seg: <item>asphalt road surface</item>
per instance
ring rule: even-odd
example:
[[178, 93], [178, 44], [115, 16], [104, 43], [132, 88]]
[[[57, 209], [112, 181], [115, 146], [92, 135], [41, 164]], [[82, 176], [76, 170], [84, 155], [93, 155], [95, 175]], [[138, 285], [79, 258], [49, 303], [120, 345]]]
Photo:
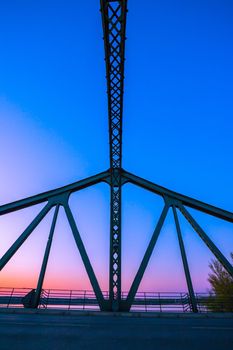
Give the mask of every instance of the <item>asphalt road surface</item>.
[[57, 350], [98, 349], [109, 350], [113, 349], [124, 350], [151, 349], [160, 350], [191, 350], [195, 349], [200, 350], [204, 349], [209, 350], [229, 350], [233, 349], [233, 318], [226, 319], [190, 318], [154, 318], [134, 317], [94, 316], [30, 314], [0, 314], [0, 350], [35, 350], [46, 349]]

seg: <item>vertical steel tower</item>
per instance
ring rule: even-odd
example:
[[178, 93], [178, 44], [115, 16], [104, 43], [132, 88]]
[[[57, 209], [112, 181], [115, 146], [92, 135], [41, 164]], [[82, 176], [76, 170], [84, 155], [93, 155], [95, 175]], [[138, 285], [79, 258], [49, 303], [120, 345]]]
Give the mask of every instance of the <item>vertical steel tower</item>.
[[126, 22], [127, 0], [118, 1], [110, 0], [109, 1], [101, 0], [102, 23], [103, 25], [105, 52], [106, 70], [108, 101], [109, 129], [110, 161], [110, 177], [111, 194], [110, 205], [111, 209], [110, 218], [110, 253], [109, 276], [109, 288], [110, 306], [112, 310], [118, 310], [121, 298], [121, 191], [122, 145], [122, 125], [123, 103], [124, 74], [125, 32]]

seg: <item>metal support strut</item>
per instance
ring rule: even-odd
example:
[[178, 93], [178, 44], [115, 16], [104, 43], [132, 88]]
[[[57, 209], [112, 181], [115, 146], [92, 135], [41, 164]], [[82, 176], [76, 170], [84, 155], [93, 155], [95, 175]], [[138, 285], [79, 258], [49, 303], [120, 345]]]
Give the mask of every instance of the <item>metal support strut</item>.
[[59, 204], [57, 204], [55, 210], [49, 235], [47, 243], [43, 260], [39, 277], [36, 290], [35, 289], [35, 294], [33, 300], [32, 306], [33, 308], [37, 308], [39, 304], [40, 300], [41, 293], [45, 275], [49, 257], [50, 252], [53, 238], [55, 227], [59, 210]]
[[186, 281], [189, 293], [190, 300], [193, 312], [198, 312], [197, 304], [194, 291], [191, 277], [189, 269], [188, 262], [186, 254], [183, 240], [180, 227], [179, 221], [176, 209], [174, 205], [172, 206], [174, 218], [177, 232], [180, 249], [181, 253], [184, 270], [186, 279]]
[[110, 230], [110, 254], [109, 277], [109, 306], [110, 310], [116, 311], [120, 309], [121, 293], [121, 178], [122, 156], [122, 124], [123, 102], [124, 71], [125, 35], [127, 4], [126, 0], [117, 1], [109, 0], [101, 0], [101, 7], [105, 49], [106, 73], [107, 82], [108, 104], [109, 126], [110, 162], [111, 182], [110, 180], [111, 192], [111, 209], [110, 213], [111, 217]]

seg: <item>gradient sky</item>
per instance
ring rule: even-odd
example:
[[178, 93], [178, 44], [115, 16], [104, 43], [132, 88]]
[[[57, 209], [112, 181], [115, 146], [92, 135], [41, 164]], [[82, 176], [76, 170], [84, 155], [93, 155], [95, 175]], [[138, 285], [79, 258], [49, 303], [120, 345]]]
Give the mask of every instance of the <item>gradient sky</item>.
[[[123, 167], [128, 170], [161, 185], [229, 210], [233, 210], [232, 162], [233, 140], [232, 136], [233, 124], [233, 60], [232, 25], [233, 4], [231, 0], [149, 1], [129, 0], [127, 28], [123, 133]], [[107, 169], [109, 165], [107, 104], [102, 26], [98, 0], [72, 1], [54, 1], [4, 0], [0, 6], [0, 166], [0, 204], [12, 201], [73, 182]], [[160, 198], [132, 185], [125, 185], [123, 189], [123, 226], [122, 238], [123, 290], [128, 289], [149, 241], [163, 204]], [[109, 232], [109, 190], [107, 185], [101, 184], [72, 195], [70, 203], [102, 289], [107, 289]], [[185, 291], [186, 287], [173, 220], [170, 213], [166, 221], [141, 285], [140, 290], [173, 291]], [[81, 289], [90, 287], [85, 271], [64, 215], [61, 209], [56, 229], [44, 287]], [[50, 213], [15, 255], [0, 274], [0, 286], [35, 287], [52, 217]], [[180, 217], [183, 234], [195, 290], [204, 292], [207, 288], [208, 263], [213, 256], [185, 221]], [[10, 214], [0, 218], [0, 255], [5, 252], [43, 206], [39, 205], [18, 213]], [[191, 211], [216, 244], [228, 257], [233, 248], [233, 226], [219, 220]]]

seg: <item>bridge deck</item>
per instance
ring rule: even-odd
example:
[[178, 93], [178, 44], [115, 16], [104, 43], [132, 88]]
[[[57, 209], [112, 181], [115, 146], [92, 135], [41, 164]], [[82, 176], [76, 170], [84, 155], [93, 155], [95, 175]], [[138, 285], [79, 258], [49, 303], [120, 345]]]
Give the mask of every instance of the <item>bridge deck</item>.
[[0, 313], [0, 335], [1, 343], [0, 348], [6, 350], [16, 349], [33, 350], [56, 349], [56, 350], [91, 349], [103, 349], [139, 350], [143, 349], [170, 350], [176, 349], [183, 350], [208, 349], [215, 350], [230, 349], [233, 342], [233, 319], [227, 318], [197, 317], [174, 318], [166, 317], [115, 317], [109, 314], [105, 317], [101, 316], [91, 316], [85, 317], [79, 313], [72, 315], [58, 315], [46, 313], [32, 313], [26, 312], [20, 314]]

